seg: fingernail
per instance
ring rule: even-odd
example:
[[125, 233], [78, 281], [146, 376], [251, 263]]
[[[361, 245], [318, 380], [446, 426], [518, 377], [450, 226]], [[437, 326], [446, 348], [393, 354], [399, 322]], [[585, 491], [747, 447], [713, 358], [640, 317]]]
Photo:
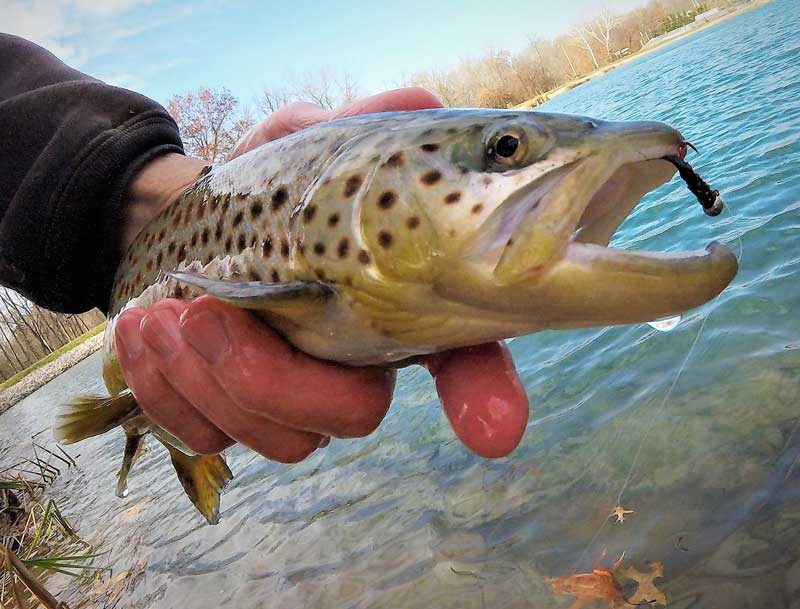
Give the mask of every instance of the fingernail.
[[205, 310], [185, 317], [181, 327], [182, 336], [202, 357], [212, 364], [219, 363], [229, 350], [230, 342], [221, 318], [213, 311]]
[[166, 309], [161, 309], [148, 313], [144, 318], [141, 325], [142, 335], [146, 344], [163, 356], [168, 357], [177, 352], [182, 345], [182, 339], [178, 324], [178, 318], [172, 310]]
[[141, 335], [140, 326], [140, 318], [135, 318], [130, 315], [121, 317], [117, 324], [115, 331], [116, 345], [125, 359], [130, 360], [136, 359], [142, 353], [144, 346]]
[[318, 446], [318, 448], [322, 448], [326, 447], [330, 444], [331, 438], [330, 436], [323, 436]]

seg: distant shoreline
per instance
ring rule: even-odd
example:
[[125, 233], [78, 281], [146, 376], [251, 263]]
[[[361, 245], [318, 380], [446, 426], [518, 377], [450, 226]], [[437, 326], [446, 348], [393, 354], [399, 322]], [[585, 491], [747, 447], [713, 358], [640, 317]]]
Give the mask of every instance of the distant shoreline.
[[623, 65], [641, 58], [663, 48], [749, 11], [767, 4], [773, 0], [754, 0], [746, 5], [725, 13], [719, 17], [696, 27], [687, 32], [673, 37], [651, 46], [646, 46], [632, 54], [608, 64], [586, 75], [557, 87], [512, 107], [521, 110], [532, 109], [549, 101], [590, 81], [594, 80]]
[[0, 391], [0, 415], [12, 407], [17, 403], [102, 347], [105, 322], [83, 335], [25, 370], [16, 381]]

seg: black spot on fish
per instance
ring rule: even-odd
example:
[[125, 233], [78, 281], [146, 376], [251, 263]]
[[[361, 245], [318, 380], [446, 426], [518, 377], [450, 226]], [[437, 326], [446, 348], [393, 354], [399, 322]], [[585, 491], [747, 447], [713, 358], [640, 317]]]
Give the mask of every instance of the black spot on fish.
[[263, 210], [263, 204], [259, 201], [254, 201], [250, 207], [250, 218], [254, 221], [260, 216]]
[[181, 244], [181, 245], [178, 251], [177, 258], [177, 262], [179, 263], [185, 260], [187, 255], [186, 247], [185, 244]]
[[454, 204], [460, 201], [461, 197], [461, 193], [456, 191], [450, 193], [446, 196], [444, 200], [445, 204], [449, 205]]
[[243, 219], [244, 215], [243, 211], [239, 211], [234, 217], [232, 225], [234, 229], [240, 225]]
[[230, 206], [230, 203], [231, 197], [230, 193], [227, 193], [224, 198], [224, 200], [222, 204], [221, 210], [223, 214], [227, 213], [228, 210]]
[[350, 198], [356, 194], [361, 185], [363, 180], [362, 176], [358, 175], [353, 175], [348, 178], [345, 183], [343, 194], [346, 198]]
[[359, 251], [358, 257], [358, 261], [362, 264], [366, 265], [370, 263], [370, 257], [367, 251], [363, 249]]
[[480, 214], [483, 210], [483, 204], [479, 203], [477, 204], [476, 204], [472, 207], [471, 212], [473, 214]]
[[159, 234], [158, 238], [159, 242], [163, 242], [163, 241], [165, 238], [166, 234], [166, 230], [164, 229], [162, 229]]
[[246, 249], [247, 243], [246, 235], [240, 233], [237, 242], [238, 250], [240, 253]]
[[402, 152], [396, 152], [389, 157], [386, 162], [383, 166], [385, 168], [391, 168], [396, 169], [402, 167], [404, 162], [403, 156]]
[[226, 253], [230, 254], [232, 250], [232, 238], [228, 237], [225, 242], [224, 247]]
[[316, 269], [315, 272], [316, 275], [319, 280], [325, 280], [326, 277], [325, 272], [323, 269]]
[[221, 219], [217, 224], [215, 231], [214, 237], [216, 242], [220, 242], [222, 238], [223, 234], [223, 222]]
[[192, 235], [190, 243], [191, 247], [196, 247], [199, 237], [198, 233], [196, 230]]
[[337, 225], [339, 221], [339, 215], [338, 213], [334, 213], [329, 216], [328, 221], [329, 226], [333, 227]]
[[339, 258], [343, 258], [347, 257], [349, 250], [349, 241], [347, 237], [343, 237], [338, 244], [337, 251]]
[[277, 270], [273, 269], [272, 269], [271, 273], [271, 277], [272, 281], [276, 283], [280, 281], [280, 276]]
[[163, 252], [159, 251], [157, 255], [156, 262], [157, 266], [160, 268], [162, 264], [163, 260]]
[[320, 242], [316, 242], [314, 246], [314, 250], [315, 254], [320, 255], [320, 256], [325, 254], [326, 249], [324, 244]]
[[262, 255], [267, 258], [271, 256], [273, 249], [273, 245], [271, 237], [267, 236], [263, 241], [262, 246]]
[[215, 210], [217, 210], [219, 206], [220, 198], [219, 196], [212, 196], [210, 200], [210, 206], [212, 213], [217, 211]]
[[303, 210], [303, 219], [304, 223], [308, 223], [312, 221], [315, 215], [316, 211], [316, 206], [312, 204], [306, 206]]
[[383, 209], [390, 209], [394, 205], [396, 198], [395, 192], [387, 191], [382, 194], [378, 200], [378, 206]]
[[290, 249], [289, 245], [286, 241], [282, 239], [281, 242], [281, 256], [284, 258], [288, 258], [289, 256]]
[[288, 194], [285, 187], [281, 187], [273, 193], [271, 200], [271, 207], [273, 211], [278, 211], [286, 202], [288, 198]]
[[385, 249], [391, 247], [393, 239], [391, 234], [387, 231], [380, 231], [378, 235], [378, 241], [381, 246]]
[[209, 241], [209, 228], [205, 227], [202, 232], [201, 237], [201, 241], [203, 245], [207, 245]]
[[420, 225], [420, 221], [419, 217], [415, 216], [411, 216], [406, 220], [406, 224], [409, 229], [412, 230], [416, 229]]
[[176, 243], [173, 241], [169, 243], [168, 248], [168, 254], [170, 255], [174, 254], [175, 251], [177, 247]]
[[441, 172], [437, 170], [431, 170], [422, 175], [421, 180], [422, 183], [430, 186], [435, 184], [441, 180], [442, 176]]
[[434, 152], [438, 150], [439, 150], [439, 144], [433, 143], [427, 143], [429, 144], [424, 144], [420, 146], [420, 149], [426, 152]]

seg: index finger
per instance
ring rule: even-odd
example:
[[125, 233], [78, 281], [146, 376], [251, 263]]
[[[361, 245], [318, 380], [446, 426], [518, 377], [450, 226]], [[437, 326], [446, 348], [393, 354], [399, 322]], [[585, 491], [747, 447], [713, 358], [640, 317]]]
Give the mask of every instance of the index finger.
[[209, 371], [237, 406], [249, 413], [265, 417], [290, 428], [340, 437], [359, 437], [372, 433], [388, 411], [394, 386], [395, 371], [373, 367], [355, 368], [318, 360], [298, 351], [249, 313], [208, 296], [204, 296], [191, 303], [181, 317], [181, 335], [209, 364]]

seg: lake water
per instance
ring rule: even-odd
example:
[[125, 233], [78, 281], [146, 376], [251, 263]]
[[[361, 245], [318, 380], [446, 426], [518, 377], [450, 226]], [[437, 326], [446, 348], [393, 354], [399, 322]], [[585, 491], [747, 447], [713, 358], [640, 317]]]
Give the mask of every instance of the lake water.
[[[425, 371], [404, 369], [390, 415], [375, 435], [360, 441], [336, 441], [296, 467], [275, 464], [235, 448], [228, 459], [237, 477], [223, 499], [222, 524], [208, 528], [181, 493], [164, 452], [155, 448], [146, 454], [130, 480], [131, 495], [122, 501], [114, 497], [115, 474], [122, 451], [121, 433], [95, 439], [74, 447], [80, 469], [61, 477], [54, 489], [83, 537], [103, 550], [115, 571], [144, 570], [116, 606], [130, 608], [294, 607], [567, 608], [575, 598], [555, 595], [545, 578], [590, 571], [599, 553], [607, 547], [606, 567], [625, 550], [622, 567], [648, 571], [650, 560], [664, 563], [663, 579], [656, 580], [671, 608], [800, 608], [800, 123], [800, 2], [779, 0], [632, 63], [551, 102], [545, 108], [617, 119], [660, 119], [676, 125], [703, 153], [689, 158], [702, 176], [726, 195], [727, 211], [717, 219], [707, 219], [678, 179], [647, 197], [617, 236], [617, 244], [664, 251], [701, 248], [713, 238], [728, 243], [741, 257], [741, 270], [733, 285], [714, 302], [692, 313], [670, 334], [643, 325], [571, 332], [545, 332], [510, 342], [531, 401], [532, 418], [521, 446], [511, 457], [493, 462], [473, 456], [454, 440]], [[93, 356], [1, 417], [0, 460], [24, 449], [31, 435], [45, 428], [58, 404], [76, 393], [101, 390], [99, 357]], [[620, 525], [607, 518], [617, 501], [634, 512]], [[634, 582], [620, 577], [628, 596], [635, 590]], [[70, 604], [80, 606], [75, 590]]]

